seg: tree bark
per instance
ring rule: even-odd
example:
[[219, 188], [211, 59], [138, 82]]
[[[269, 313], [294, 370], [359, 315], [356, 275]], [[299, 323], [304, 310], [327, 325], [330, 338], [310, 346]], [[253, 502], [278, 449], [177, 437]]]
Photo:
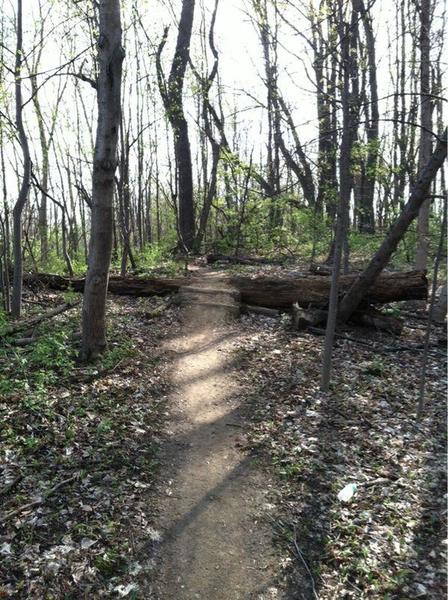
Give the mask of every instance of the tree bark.
[[359, 231], [367, 233], [375, 233], [374, 200], [379, 150], [379, 114], [375, 40], [372, 23], [372, 19], [368, 9], [366, 8], [363, 0], [355, 0], [355, 5], [362, 18], [364, 29], [367, 49], [369, 86], [370, 90], [370, 100], [369, 107], [370, 119], [367, 119], [366, 127], [367, 147], [367, 155], [365, 163], [365, 178], [364, 185], [362, 190], [361, 203], [359, 214]]
[[[420, 5], [420, 121], [421, 125], [420, 136], [419, 165], [420, 170], [426, 164], [431, 155], [432, 137], [431, 133], [432, 125], [432, 101], [430, 96], [431, 92], [430, 73], [431, 66], [430, 61], [430, 35], [432, 14], [432, 0], [421, 0]], [[428, 199], [423, 202], [419, 212], [417, 229], [418, 237], [415, 264], [416, 268], [422, 270], [427, 268], [427, 264], [430, 240], [429, 237], [429, 218], [431, 201]]]
[[221, 156], [221, 148], [224, 143], [223, 139], [217, 140], [214, 134], [212, 123], [214, 110], [210, 101], [210, 90], [218, 73], [219, 55], [215, 45], [214, 36], [214, 31], [216, 20], [219, 0], [215, 0], [214, 8], [212, 14], [208, 38], [209, 45], [213, 56], [213, 64], [210, 71], [206, 77], [201, 76], [190, 60], [191, 67], [201, 87], [201, 95], [202, 107], [201, 114], [204, 125], [204, 132], [210, 144], [212, 155], [210, 174], [207, 177], [207, 168], [204, 164], [204, 200], [202, 209], [200, 214], [199, 225], [194, 244], [194, 248], [196, 252], [200, 252], [201, 246], [205, 236], [211, 207], [212, 203], [216, 196], [218, 181], [218, 169]]
[[188, 251], [193, 249], [195, 234], [195, 225], [191, 150], [188, 130], [188, 126], [183, 107], [183, 91], [186, 69], [189, 59], [189, 50], [194, 16], [195, 0], [183, 0], [175, 52], [168, 81], [164, 79], [161, 63], [161, 54], [167, 38], [168, 29], [166, 29], [157, 53], [157, 71], [159, 88], [166, 113], [173, 131], [176, 166], [178, 181], [178, 230], [180, 249]]
[[98, 54], [99, 72], [97, 88], [98, 119], [93, 167], [92, 190], [92, 220], [88, 271], [86, 279], [82, 315], [82, 333], [81, 358], [85, 360], [93, 359], [106, 348], [106, 328], [105, 321], [106, 297], [112, 246], [112, 223], [114, 176], [117, 164], [117, 146], [121, 109], [120, 103], [122, 68], [124, 53], [121, 42], [120, 0], [101, 0], [99, 4], [99, 25]]
[[315, 208], [316, 200], [316, 192], [311, 168], [299, 138], [299, 136], [290, 111], [286, 103], [277, 90], [277, 94], [276, 101], [284, 114], [287, 123], [295, 145], [295, 150], [298, 160], [295, 160], [292, 154], [287, 147], [279, 124], [277, 134], [279, 147], [285, 159], [286, 164], [293, 172], [296, 176], [302, 188], [303, 195], [308, 204], [311, 208]]
[[330, 381], [333, 345], [336, 326], [339, 298], [340, 272], [342, 253], [345, 248], [345, 265], [344, 272], [348, 271], [348, 242], [347, 238], [352, 181], [351, 170], [351, 157], [357, 124], [356, 107], [358, 92], [358, 74], [353, 52], [356, 47], [358, 31], [354, 25], [356, 21], [356, 10], [352, 11], [352, 23], [350, 27], [343, 22], [343, 15], [342, 2], [339, 0], [339, 21], [338, 28], [343, 64], [342, 82], [343, 86], [341, 91], [342, 101], [343, 125], [339, 164], [340, 182], [340, 196], [338, 207], [331, 279], [328, 313], [322, 363], [320, 387], [322, 391], [328, 392]]

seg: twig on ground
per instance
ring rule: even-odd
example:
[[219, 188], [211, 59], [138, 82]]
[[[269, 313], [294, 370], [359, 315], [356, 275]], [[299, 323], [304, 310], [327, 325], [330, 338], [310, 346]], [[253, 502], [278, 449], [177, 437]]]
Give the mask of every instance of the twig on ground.
[[0, 519], [0, 524], [5, 523], [13, 517], [19, 514], [25, 510], [44, 504], [48, 498], [61, 488], [66, 485], [78, 479], [78, 474], [73, 476], [60, 482], [45, 492], [43, 496], [39, 499], [28, 503], [21, 506], [16, 509], [12, 510]]
[[27, 320], [12, 325], [8, 327], [2, 332], [1, 337], [9, 336], [14, 335], [30, 328], [34, 328], [43, 321], [51, 318], [78, 306], [80, 302], [79, 301], [72, 303], [66, 303], [61, 305], [42, 314], [34, 316]]
[[314, 597], [318, 600], [318, 595], [317, 595], [315, 583], [313, 575], [298, 545], [297, 538], [297, 533], [295, 529], [294, 532], [294, 547], [298, 557], [299, 557], [305, 568], [310, 578], [312, 590]]
[[371, 480], [366, 480], [368, 481], [357, 483], [358, 487], [370, 487], [376, 485], [391, 483], [396, 483], [398, 479], [391, 478], [381, 477]]
[[23, 475], [19, 475], [3, 488], [0, 491], [0, 497], [6, 495], [11, 492], [12, 489], [22, 480], [24, 476]]

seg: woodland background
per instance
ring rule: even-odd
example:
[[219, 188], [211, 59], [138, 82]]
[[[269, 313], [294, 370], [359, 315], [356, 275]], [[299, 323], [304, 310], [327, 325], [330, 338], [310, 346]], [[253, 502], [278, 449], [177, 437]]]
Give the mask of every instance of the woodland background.
[[[188, 125], [192, 170], [191, 198], [180, 198], [172, 133], [160, 92], [168, 79], [179, 16], [179, 2], [122, 2], [124, 59], [119, 154], [114, 206], [113, 265], [124, 273], [127, 268], [144, 270], [155, 266], [177, 246], [181, 233], [190, 249], [230, 253], [295, 254], [311, 261], [330, 254], [338, 193], [348, 185], [350, 197], [349, 243], [345, 249], [366, 258], [376, 248], [406, 200], [420, 166], [425, 163], [443, 126], [444, 6], [431, 0], [399, 2], [299, 2], [259, 0], [227, 3], [201, 2], [197, 4], [182, 98], [176, 98]], [[92, 165], [96, 115], [96, 51], [97, 15], [90, 3], [39, 0], [25, 7], [23, 42], [23, 119], [33, 165], [30, 196], [24, 211], [24, 253], [26, 268], [74, 273], [85, 271], [88, 249]], [[2, 177], [1, 240], [3, 266], [11, 260], [12, 209], [20, 186], [22, 162], [14, 111], [15, 18], [13, 5], [5, 0], [1, 18], [0, 164]], [[442, 169], [433, 185], [434, 197], [400, 246], [396, 260], [425, 268], [441, 223], [445, 176]], [[340, 171], [344, 153], [351, 158], [347, 176]], [[341, 145], [344, 128], [351, 127], [349, 144]], [[184, 212], [191, 231], [181, 231]], [[350, 125], [343, 114], [348, 102]]]

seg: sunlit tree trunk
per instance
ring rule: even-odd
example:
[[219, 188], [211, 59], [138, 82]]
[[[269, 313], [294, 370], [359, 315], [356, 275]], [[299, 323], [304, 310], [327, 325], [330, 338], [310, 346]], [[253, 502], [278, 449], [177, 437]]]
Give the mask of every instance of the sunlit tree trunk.
[[195, 5], [195, 0], [183, 0], [175, 52], [172, 63], [168, 82], [164, 79], [161, 63], [161, 54], [167, 38], [168, 30], [166, 29], [157, 54], [157, 67], [159, 87], [167, 116], [173, 130], [177, 180], [178, 184], [178, 228], [180, 249], [188, 251], [193, 249], [195, 234], [195, 225], [191, 150], [187, 120], [184, 113], [183, 102], [183, 93], [186, 69], [188, 64]]

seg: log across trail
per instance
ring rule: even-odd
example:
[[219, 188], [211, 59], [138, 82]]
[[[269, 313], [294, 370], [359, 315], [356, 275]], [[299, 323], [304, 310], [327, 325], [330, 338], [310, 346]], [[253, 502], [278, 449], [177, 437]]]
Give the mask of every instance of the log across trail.
[[[214, 273], [210, 279], [210, 288], [214, 285], [226, 284], [238, 291], [244, 304], [282, 309], [288, 309], [295, 303], [306, 308], [311, 305], [315, 307], [327, 307], [330, 287], [330, 277], [303, 273], [294, 273], [276, 277], [260, 275], [252, 277], [248, 276]], [[364, 299], [362, 304], [384, 304], [392, 302], [410, 300], [423, 300], [427, 299], [428, 283], [425, 273], [421, 271], [382, 273]], [[120, 295], [140, 296], [164, 295], [178, 292], [181, 287], [195, 286], [199, 279], [193, 275], [189, 277], [167, 278], [147, 278], [110, 276], [108, 292]], [[85, 282], [84, 278], [72, 279], [52, 274], [27, 274], [24, 279], [26, 284], [32, 286], [42, 286], [57, 290], [72, 289], [79, 292], [83, 291]], [[357, 277], [357, 273], [341, 276], [340, 287], [341, 296], [346, 292]], [[202, 273], [201, 278], [208, 277]]]

